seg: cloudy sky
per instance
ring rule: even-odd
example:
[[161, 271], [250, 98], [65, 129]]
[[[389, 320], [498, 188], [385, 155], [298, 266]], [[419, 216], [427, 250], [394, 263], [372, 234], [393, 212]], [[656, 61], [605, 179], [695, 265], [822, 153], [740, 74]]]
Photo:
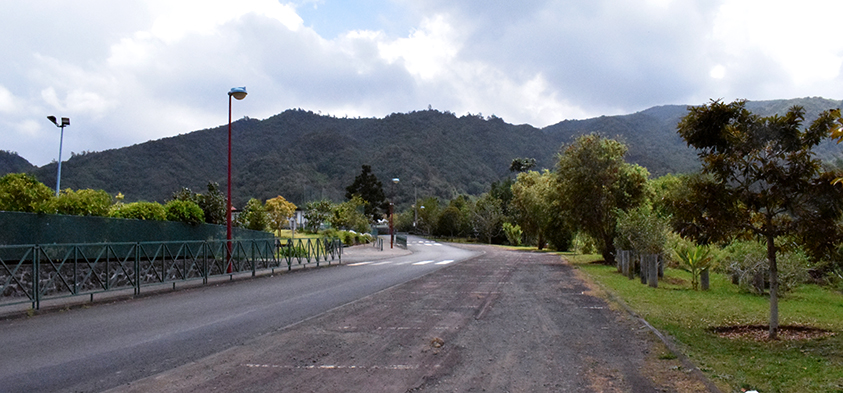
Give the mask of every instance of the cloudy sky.
[[294, 107], [337, 116], [383, 117], [391, 113], [427, 109], [498, 116], [511, 123], [543, 127], [564, 120], [635, 112], [660, 104], [701, 104], [712, 98], [757, 100], [814, 96], [843, 99], [843, 40], [841, 36], [843, 1], [713, 0], [367, 0], [347, 1], [325, 0], [42, 0], [34, 1], [0, 0], [0, 150], [14, 151], [38, 166], [58, 158], [59, 131], [45, 116], [70, 116], [72, 125], [65, 129], [63, 160], [72, 152], [99, 151], [226, 124], [229, 88], [246, 85], [249, 97], [234, 104], [234, 117], [265, 118]]

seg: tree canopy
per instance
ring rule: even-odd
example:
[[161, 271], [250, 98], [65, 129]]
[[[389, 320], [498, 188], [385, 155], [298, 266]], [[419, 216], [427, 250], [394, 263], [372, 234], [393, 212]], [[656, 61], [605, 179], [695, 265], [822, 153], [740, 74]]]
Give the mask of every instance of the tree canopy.
[[697, 198], [678, 201], [681, 221], [675, 223], [680, 233], [704, 242], [721, 240], [744, 233], [760, 237], [766, 242], [770, 285], [770, 338], [776, 338], [778, 326], [778, 276], [776, 239], [794, 235], [817, 238], [810, 233], [821, 227], [832, 232], [823, 234], [832, 242], [839, 239], [837, 226], [833, 224], [843, 214], [843, 190], [829, 186], [834, 176], [822, 170], [821, 162], [814, 156], [812, 149], [828, 136], [834, 120], [831, 112], [824, 112], [806, 129], [801, 129], [805, 114], [803, 107], [794, 106], [783, 116], [759, 117], [745, 108], [745, 101], [737, 101], [727, 104], [715, 99], [706, 105], [689, 108], [689, 112], [679, 123], [678, 132], [689, 145], [696, 148], [703, 165], [703, 175], [696, 179], [692, 190], [685, 196]]
[[364, 213], [372, 223], [377, 222], [387, 211], [389, 206], [386, 200], [382, 184], [373, 173], [370, 165], [362, 165], [361, 173], [355, 177], [354, 182], [346, 188], [345, 198], [351, 201], [355, 195], [360, 197], [363, 201], [367, 202], [363, 207]]
[[645, 168], [623, 161], [628, 148], [623, 143], [595, 134], [588, 134], [580, 137], [572, 144], [565, 148], [559, 158], [556, 178], [559, 206], [570, 219], [573, 227], [594, 239], [606, 263], [614, 263], [614, 243], [618, 210], [625, 211], [637, 206], [647, 198], [647, 181], [649, 174]]

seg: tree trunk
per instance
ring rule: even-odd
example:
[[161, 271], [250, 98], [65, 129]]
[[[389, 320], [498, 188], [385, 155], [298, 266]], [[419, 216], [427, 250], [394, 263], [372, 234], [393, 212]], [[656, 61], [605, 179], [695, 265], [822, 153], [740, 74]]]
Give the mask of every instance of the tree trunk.
[[[773, 340], [777, 339], [778, 323], [779, 319], [778, 314], [778, 289], [779, 285], [777, 267], [775, 240], [774, 236], [770, 233], [766, 234], [767, 242], [767, 255], [769, 264], [770, 292], [770, 310], [769, 333], [769, 339]], [[771, 220], [768, 216], [768, 224]]]

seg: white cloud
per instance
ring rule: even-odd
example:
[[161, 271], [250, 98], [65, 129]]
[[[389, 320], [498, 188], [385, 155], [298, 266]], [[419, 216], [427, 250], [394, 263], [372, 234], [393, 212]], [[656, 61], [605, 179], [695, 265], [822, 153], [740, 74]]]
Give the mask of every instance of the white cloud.
[[[44, 115], [71, 116], [74, 128], [65, 140], [68, 151], [103, 150], [224, 124], [227, 120], [227, 94], [230, 87], [246, 85], [250, 96], [235, 106], [235, 117], [267, 117], [294, 107], [342, 116], [379, 116], [433, 107], [454, 112], [494, 114], [510, 122], [544, 126], [566, 119], [635, 112], [657, 104], [699, 104], [711, 98], [766, 99], [821, 95], [835, 99], [843, 89], [843, 40], [839, 40], [837, 16], [843, 14], [843, 3], [807, 0], [795, 5], [784, 1], [722, 0], [714, 2], [699, 0], [595, 1], [535, 0], [507, 2], [432, 0], [368, 0], [362, 6], [341, 6], [309, 0], [298, 1], [301, 13], [292, 5], [273, 0], [211, 1], [126, 0], [118, 2], [100, 0], [9, 2], [0, 16], [0, 48], [6, 56], [0, 66], [0, 149], [17, 151], [39, 166], [54, 158], [55, 128]], [[321, 15], [317, 24], [300, 15]]]
[[14, 113], [18, 111], [20, 107], [18, 104], [18, 99], [7, 89], [3, 86], [0, 86], [0, 112], [10, 114]]
[[445, 20], [441, 15], [431, 18], [426, 18], [422, 21], [421, 26], [406, 38], [401, 38], [388, 43], [383, 43], [379, 45], [381, 56], [390, 62], [402, 61], [408, 72], [424, 80], [430, 80], [445, 73], [448, 66], [452, 64], [457, 53], [462, 45], [460, 37], [456, 36], [456, 32]]
[[[781, 1], [746, 0], [727, 2], [720, 7], [712, 27], [713, 44], [720, 48], [721, 61], [730, 63], [745, 73], [779, 67], [783, 72], [784, 80], [766, 82], [775, 86], [765, 93], [769, 94], [793, 94], [800, 91], [807, 95], [812, 95], [809, 90], [833, 80], [838, 89], [841, 66], [843, 62], [843, 40], [839, 39], [840, 16], [843, 12], [843, 3], [812, 0], [807, 0], [796, 3]], [[834, 94], [832, 89], [823, 94]], [[781, 99], [790, 97], [786, 95], [781, 95]]]

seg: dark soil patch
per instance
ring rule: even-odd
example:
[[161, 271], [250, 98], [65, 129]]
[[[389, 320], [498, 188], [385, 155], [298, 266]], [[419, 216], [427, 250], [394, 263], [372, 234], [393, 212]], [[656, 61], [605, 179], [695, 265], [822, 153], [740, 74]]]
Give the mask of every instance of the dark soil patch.
[[688, 281], [684, 279], [676, 277], [665, 277], [659, 279], [662, 280], [669, 284], [673, 285], [680, 286], [688, 285]]
[[[712, 327], [711, 331], [717, 334], [721, 337], [731, 339], [742, 339], [762, 342], [763, 341], [769, 341], [768, 334], [769, 327], [765, 325], [741, 325], [737, 326]], [[836, 333], [823, 329], [805, 326], [780, 326], [778, 332], [778, 340], [786, 341], [805, 340], [810, 340], [834, 336]]]

